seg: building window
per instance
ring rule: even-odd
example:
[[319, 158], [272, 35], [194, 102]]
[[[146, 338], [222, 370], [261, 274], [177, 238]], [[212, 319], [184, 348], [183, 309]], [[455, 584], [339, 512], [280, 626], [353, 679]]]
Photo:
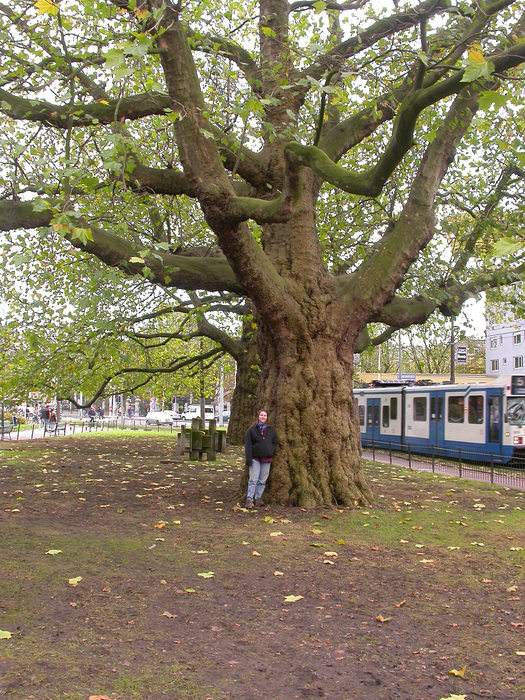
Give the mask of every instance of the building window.
[[500, 340], [500, 345], [504, 344], [503, 343], [503, 337], [501, 334], [499, 338]]
[[492, 360], [491, 363], [491, 371], [498, 371], [499, 369], [499, 360]]
[[523, 356], [517, 356], [513, 358], [514, 362], [514, 369], [519, 369], [523, 368], [524, 364], [523, 363]]
[[521, 332], [516, 332], [518, 333], [514, 333], [513, 338], [513, 343], [514, 345], [519, 344], [521, 344]]
[[490, 343], [490, 348], [493, 349], [497, 348], [497, 338], [491, 338]]
[[503, 358], [503, 365], [507, 365], [507, 358]]

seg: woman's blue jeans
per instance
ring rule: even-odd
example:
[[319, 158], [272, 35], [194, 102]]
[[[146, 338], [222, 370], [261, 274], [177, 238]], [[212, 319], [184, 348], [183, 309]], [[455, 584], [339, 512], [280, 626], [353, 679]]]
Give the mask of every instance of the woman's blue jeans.
[[265, 462], [263, 463], [257, 460], [253, 459], [252, 464], [249, 468], [249, 476], [247, 492], [247, 499], [260, 499], [264, 490], [271, 466], [271, 462]]

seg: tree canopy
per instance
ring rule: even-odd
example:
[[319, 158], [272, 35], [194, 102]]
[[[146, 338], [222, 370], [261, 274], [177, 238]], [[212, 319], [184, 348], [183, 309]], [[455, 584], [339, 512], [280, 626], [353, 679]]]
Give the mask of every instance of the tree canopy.
[[258, 327], [261, 380], [259, 395], [278, 431], [279, 447], [270, 483], [270, 495], [283, 502], [307, 504], [368, 500], [369, 494], [359, 466], [359, 435], [351, 389], [353, 354], [375, 341], [368, 332], [369, 323], [383, 323], [385, 338], [396, 329], [425, 321], [437, 310], [455, 316], [465, 300], [483, 290], [522, 279], [525, 271], [518, 239], [523, 216], [523, 78], [525, 17], [519, 0], [432, 0], [394, 3], [263, 0], [259, 3], [209, 2], [20, 0], [0, 7], [0, 24], [3, 37], [0, 102], [3, 119], [0, 219], [7, 265], [28, 265], [21, 250], [47, 250], [50, 265], [63, 264], [72, 247], [127, 275], [163, 288], [233, 294], [251, 301]]

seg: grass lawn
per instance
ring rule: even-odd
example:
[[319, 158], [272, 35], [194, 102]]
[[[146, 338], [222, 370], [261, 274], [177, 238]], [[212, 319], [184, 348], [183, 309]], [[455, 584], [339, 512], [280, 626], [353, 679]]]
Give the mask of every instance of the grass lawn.
[[212, 699], [231, 698], [277, 700], [328, 698], [335, 700], [438, 700], [449, 697], [522, 699], [525, 692], [525, 501], [523, 492], [368, 462], [364, 466], [375, 496], [374, 507], [364, 509], [326, 508], [307, 510], [270, 506], [249, 513], [232, 500], [244, 465], [241, 452], [233, 448], [214, 463], [179, 462], [174, 434], [121, 431], [0, 445], [0, 571], [0, 696], [15, 700], [85, 700], [103, 697], [113, 700]]

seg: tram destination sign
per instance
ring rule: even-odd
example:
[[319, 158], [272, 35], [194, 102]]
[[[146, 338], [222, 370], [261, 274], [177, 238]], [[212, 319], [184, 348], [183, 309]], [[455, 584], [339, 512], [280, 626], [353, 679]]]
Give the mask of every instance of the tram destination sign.
[[467, 364], [467, 353], [468, 349], [467, 346], [462, 345], [458, 345], [457, 347], [456, 345], [456, 364]]
[[512, 376], [511, 383], [511, 393], [514, 395], [525, 395], [525, 376]]

